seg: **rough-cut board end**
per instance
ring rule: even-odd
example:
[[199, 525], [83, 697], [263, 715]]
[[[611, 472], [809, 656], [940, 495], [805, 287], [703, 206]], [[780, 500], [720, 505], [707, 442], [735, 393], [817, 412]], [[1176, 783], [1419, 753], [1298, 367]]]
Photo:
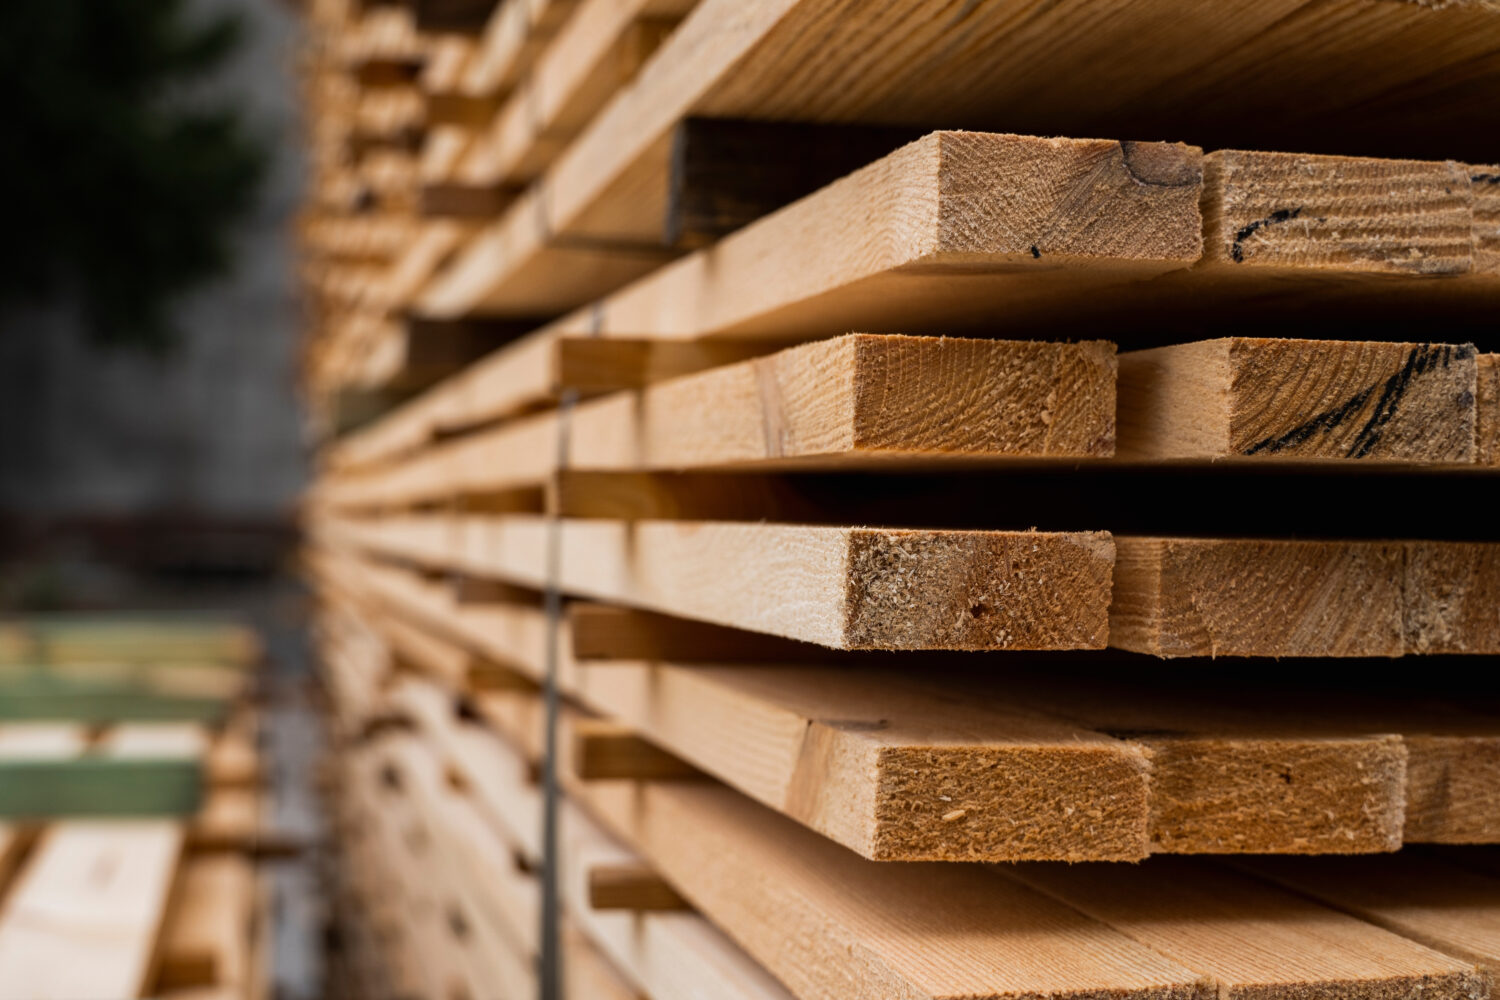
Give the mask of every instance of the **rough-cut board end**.
[[854, 334], [853, 445], [857, 451], [1023, 458], [1102, 458], [1114, 454], [1116, 356], [1112, 342], [1054, 343]]
[[886, 747], [877, 756], [879, 783], [875, 795], [876, 835], [871, 856], [874, 860], [999, 861], [1055, 860], [1068, 861], [1139, 861], [1149, 854], [1150, 761], [1144, 748], [1130, 743], [1082, 739], [1070, 745]]
[[1473, 270], [1472, 191], [1467, 169], [1456, 163], [1222, 150], [1206, 157], [1203, 197], [1206, 244], [1202, 267], [1223, 269], [1226, 274], [1264, 269], [1333, 270], [1374, 275], [1429, 276], [1468, 274]]
[[1202, 229], [1198, 203], [1203, 180], [1201, 149], [1180, 144], [1035, 137], [964, 132], [935, 133], [942, 157], [939, 250], [948, 253], [1004, 254], [1045, 266], [1057, 257], [1177, 262], [1185, 266], [1197, 260], [1202, 253]]
[[978, 532], [855, 529], [849, 533], [849, 576], [843, 636], [847, 648], [927, 649], [1068, 649], [1101, 648], [1106, 644], [1114, 545], [1108, 533]]
[[1183, 737], [1149, 741], [1153, 748], [1152, 851], [1159, 853], [1196, 854], [1348, 854], [1396, 851], [1403, 843], [1407, 752], [1399, 735], [1339, 738], [1249, 737]]

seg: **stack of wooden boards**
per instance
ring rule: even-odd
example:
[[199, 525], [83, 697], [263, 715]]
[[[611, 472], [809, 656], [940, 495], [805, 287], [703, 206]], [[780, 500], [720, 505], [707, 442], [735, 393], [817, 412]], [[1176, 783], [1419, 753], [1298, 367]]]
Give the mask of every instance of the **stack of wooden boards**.
[[316, 169], [303, 232], [311, 318], [304, 383], [326, 438], [303, 514], [336, 751], [330, 766], [341, 844], [337, 908], [355, 996], [525, 998], [551, 986], [554, 930], [567, 996], [675, 998], [1036, 997], [1488, 997], [1500, 934], [1500, 706], [1482, 668], [1500, 652], [1500, 370], [1500, 140], [1473, 126], [1500, 86], [1500, 11], [1481, 1], [1276, 0], [1245, 4], [903, 0], [506, 0], [312, 1], [306, 74]]
[[111, 618], [65, 616], [0, 622], [0, 997], [24, 999], [116, 1000], [149, 996], [181, 1000], [268, 997], [269, 897], [256, 861], [271, 842], [262, 836], [264, 787], [258, 746], [256, 709], [247, 701], [260, 651], [254, 633], [238, 625], [163, 616]]

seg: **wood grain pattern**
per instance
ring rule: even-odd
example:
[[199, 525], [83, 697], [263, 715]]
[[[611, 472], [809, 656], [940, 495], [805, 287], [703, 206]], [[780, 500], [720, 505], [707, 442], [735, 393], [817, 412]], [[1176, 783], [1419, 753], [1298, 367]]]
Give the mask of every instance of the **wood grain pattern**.
[[[1471, 89], [1445, 76], [1442, 67], [1494, 64], [1495, 50], [1485, 42], [1492, 13], [1479, 3], [1447, 5], [1440, 12], [1405, 4], [1355, 12], [1342, 5], [1327, 11], [1295, 1], [1238, 7], [1231, 17], [1143, 8], [1103, 18], [1074, 3], [1033, 11], [1018, 29], [1013, 10], [983, 8], [950, 20], [937, 0], [889, 10], [865, 10], [846, 0], [781, 0], [746, 11], [734, 0], [705, 0], [624, 95], [601, 113], [538, 185], [550, 192], [549, 225], [464, 297], [499, 303], [521, 286], [514, 276], [552, 235], [620, 242], [652, 238], [665, 206], [671, 129], [688, 115], [787, 120], [891, 122], [949, 121], [1078, 134], [1204, 135], [1271, 148], [1327, 148], [1333, 134], [1356, 138], [1329, 127], [1357, 104], [1361, 110], [1360, 142], [1369, 150], [1373, 116], [1404, 123], [1393, 135], [1432, 134], [1433, 108], [1473, 107]], [[603, 290], [580, 276], [572, 296], [578, 305]], [[1425, 59], [1392, 59], [1390, 53], [1415, 44], [1426, 39]], [[1443, 101], [1412, 100], [1417, 92]], [[449, 295], [449, 308], [466, 307]], [[881, 73], [858, 72], [877, 64]]]
[[[1108, 342], [1062, 344], [855, 334], [802, 346], [582, 404], [567, 420], [569, 467], [612, 470], [759, 467], [823, 468], [913, 462], [1073, 459], [1109, 456], [1114, 448], [1114, 351]], [[313, 488], [313, 500], [341, 506], [389, 506], [539, 485], [556, 467], [561, 420], [544, 413], [438, 445], [396, 465], [356, 471]]]
[[1412, 161], [1221, 150], [1205, 158], [1205, 257], [1199, 268], [1232, 274], [1263, 269], [1336, 269], [1344, 273], [1443, 275], [1465, 274], [1474, 271], [1472, 197], [1467, 167], [1450, 161]]
[[1107, 924], [1152, 950], [1205, 976], [1221, 998], [1247, 998], [1280, 995], [1290, 987], [1302, 997], [1401, 997], [1416, 991], [1465, 1000], [1483, 994], [1482, 973], [1472, 965], [1286, 891], [1208, 864], [1180, 859], [1159, 859], [1138, 867], [1037, 865], [1003, 867], [1004, 875], [1038, 889]]
[[1267, 859], [1239, 863], [1244, 870], [1279, 883], [1392, 932], [1476, 964], [1492, 977], [1500, 967], [1500, 878], [1452, 866], [1437, 856], [1413, 855], [1409, 852], [1391, 858], [1369, 859], [1369, 864], [1350, 865], [1343, 859], [1322, 859], [1311, 865], [1303, 859]]
[[[563, 639], [558, 681], [565, 692], [767, 805], [868, 856], [981, 857], [1032, 849], [1184, 853], [1360, 853], [1388, 851], [1410, 842], [1479, 843], [1500, 837], [1500, 799], [1493, 780], [1500, 763], [1500, 728], [1484, 713], [1438, 705], [1302, 691], [1290, 694], [1219, 687], [1193, 691], [1178, 683], [1010, 673], [992, 682], [922, 664], [900, 674], [881, 662], [816, 666], [803, 646], [624, 609], [574, 604], [574, 627]], [[392, 613], [423, 615], [538, 679], [545, 670], [545, 623], [539, 609], [513, 605], [461, 606], [441, 594], [401, 584], [401, 572], [369, 566], [358, 574], [385, 587]], [[1036, 810], [1041, 787], [1083, 797], [1068, 808]], [[1144, 792], [1128, 792], [1131, 754], [1151, 759]], [[1048, 816], [1089, 816], [1090, 834], [1071, 836]], [[946, 784], [931, 814], [910, 808], [934, 780]], [[893, 813], [874, 812], [870, 782], [905, 793], [890, 797]], [[1051, 727], [1056, 741], [1013, 742], [1023, 732], [1036, 737]], [[1033, 823], [1051, 831], [1032, 838]]]
[[[865, 860], [726, 789], [698, 785], [647, 784], [608, 791], [594, 785], [580, 793], [583, 801], [695, 906], [800, 998], [844, 997], [852, 981], [873, 995], [972, 998], [1073, 996], [1106, 991], [1118, 997], [1186, 998], [1195, 995], [1196, 975], [1110, 929], [1011, 881], [981, 877], [968, 867], [922, 863], [887, 867]], [[690, 826], [694, 837], [680, 836]]]
[[1394, 542], [1328, 542], [1118, 537], [1110, 645], [1165, 657], [1203, 655], [1266, 656], [1399, 656], [1411, 653], [1479, 653], [1500, 650], [1500, 626], [1494, 613], [1496, 589], [1500, 584], [1500, 549], [1489, 543]]
[[[572, 593], [841, 648], [1035, 649], [1040, 648], [1098, 648], [1104, 644], [1113, 547], [1107, 535], [1092, 533], [990, 532], [895, 530], [717, 522], [616, 522], [568, 520], [563, 526], [561, 582]], [[543, 518], [475, 516], [455, 521], [419, 517], [366, 523], [341, 521], [334, 533], [361, 547], [536, 587], [545, 578], [547, 525]]]
[[1473, 464], [1482, 460], [1476, 445], [1478, 366], [1474, 346], [1250, 338], [1226, 338], [1122, 354], [1120, 358], [1118, 457], [1137, 460], [1361, 461], [1375, 463]]
[[1042, 711], [1001, 698], [970, 700], [889, 672], [808, 667], [679, 665], [615, 662], [573, 667], [571, 686], [584, 700], [772, 808], [873, 860], [1141, 859], [1148, 851], [1148, 818], [1151, 807], [1150, 763], [1142, 747], [1106, 737]]
[[1477, 460], [1480, 464], [1492, 466], [1500, 465], [1500, 354], [1479, 355], [1477, 362], [1478, 399], [1477, 410]]

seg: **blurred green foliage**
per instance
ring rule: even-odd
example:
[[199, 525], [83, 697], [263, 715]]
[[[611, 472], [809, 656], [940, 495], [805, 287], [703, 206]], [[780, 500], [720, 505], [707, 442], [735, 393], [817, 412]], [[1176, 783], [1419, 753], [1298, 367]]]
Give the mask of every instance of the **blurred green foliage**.
[[231, 15], [208, 17], [184, 0], [0, 0], [0, 93], [6, 109], [0, 216], [8, 222], [0, 242], [0, 308], [68, 299], [77, 300], [94, 341], [164, 350], [177, 336], [169, 318], [174, 298], [227, 270], [231, 260], [232, 224], [251, 210], [268, 160], [238, 108], [205, 100], [198, 85], [219, 69], [242, 41], [243, 23]]

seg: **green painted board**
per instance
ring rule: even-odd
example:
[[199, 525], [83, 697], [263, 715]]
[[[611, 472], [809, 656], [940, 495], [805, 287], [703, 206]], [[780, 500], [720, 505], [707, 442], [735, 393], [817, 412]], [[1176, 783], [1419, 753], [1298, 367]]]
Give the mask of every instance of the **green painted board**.
[[86, 755], [64, 760], [26, 759], [0, 760], [0, 819], [39, 821], [58, 818], [98, 817], [103, 818], [187, 816], [198, 812], [204, 796], [201, 761], [194, 759], [111, 758]]
[[210, 693], [164, 689], [157, 678], [150, 676], [97, 680], [84, 676], [54, 673], [46, 668], [0, 668], [0, 721], [66, 720], [94, 724], [135, 721], [186, 721], [213, 722], [227, 715], [233, 691]]

